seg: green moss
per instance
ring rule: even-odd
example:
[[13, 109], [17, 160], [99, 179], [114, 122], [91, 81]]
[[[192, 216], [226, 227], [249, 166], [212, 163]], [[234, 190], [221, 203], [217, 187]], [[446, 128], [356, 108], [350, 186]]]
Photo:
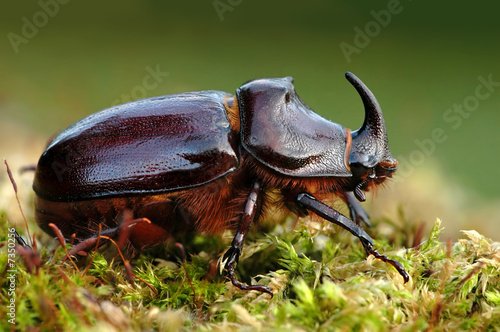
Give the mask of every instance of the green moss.
[[[308, 221], [295, 230], [280, 225], [268, 235], [254, 233], [246, 245], [239, 266], [244, 278], [271, 286], [276, 292], [272, 299], [266, 294], [238, 291], [224, 278], [210, 272], [221, 253], [219, 248], [227, 246], [228, 239], [195, 237], [185, 246], [189, 254], [186, 261], [175, 258], [175, 252], [166, 250], [145, 252], [140, 258], [132, 262], [132, 270], [138, 278], [129, 279], [122, 263], [105, 259], [101, 253], [95, 254], [92, 261], [82, 262], [79, 271], [67, 261], [63, 262], [64, 251], [60, 247], [54, 252], [40, 250], [38, 254], [42, 263], [36, 273], [29, 273], [22, 255], [16, 255], [16, 329], [67, 330], [141, 330], [145, 329], [162, 330], [196, 329], [203, 330], [310, 330], [419, 331], [431, 328], [438, 330], [496, 330], [500, 324], [500, 246], [474, 231], [464, 232], [465, 238], [455, 243], [440, 243], [441, 222], [437, 221], [426, 240], [417, 248], [393, 250], [392, 243], [404, 243], [405, 239], [396, 232], [391, 243], [383, 239], [376, 242], [377, 249], [402, 263], [411, 275], [411, 280], [405, 284], [395, 269], [371, 257], [365, 258], [362, 247], [357, 240], [345, 232], [336, 233], [336, 228]], [[1, 318], [0, 329], [10, 330], [8, 305], [10, 300], [8, 292], [7, 244], [0, 249]], [[0, 240], [3, 244], [7, 240], [9, 224], [3, 215], [0, 221]], [[156, 290], [158, 296], [149, 288], [146, 282]]]

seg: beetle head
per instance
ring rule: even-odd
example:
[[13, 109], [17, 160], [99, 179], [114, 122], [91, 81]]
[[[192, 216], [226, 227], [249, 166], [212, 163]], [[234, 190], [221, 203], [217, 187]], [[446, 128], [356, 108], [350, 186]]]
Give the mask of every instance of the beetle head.
[[384, 118], [379, 104], [372, 92], [368, 89], [364, 83], [351, 73], [347, 72], [346, 77], [351, 84], [356, 88], [363, 102], [365, 110], [365, 117], [363, 125], [357, 130], [352, 132], [352, 145], [349, 157], [349, 163], [353, 174], [353, 178], [360, 181], [355, 190], [356, 197], [361, 200], [365, 200], [360, 190], [369, 183], [379, 184], [389, 177], [396, 171], [398, 162], [392, 156], [389, 148], [386, 128]]

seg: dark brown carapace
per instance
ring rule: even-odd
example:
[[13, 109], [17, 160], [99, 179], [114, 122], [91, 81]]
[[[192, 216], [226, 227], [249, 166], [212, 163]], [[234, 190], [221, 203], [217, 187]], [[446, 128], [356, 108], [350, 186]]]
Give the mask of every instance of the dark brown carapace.
[[[135, 248], [142, 249], [156, 245], [185, 231], [216, 234], [226, 229], [234, 229], [236, 233], [231, 247], [226, 254], [226, 269], [233, 284], [242, 289], [253, 289], [273, 294], [268, 287], [260, 285], [248, 286], [235, 280], [234, 268], [242, 249], [244, 239], [253, 222], [263, 215], [270, 204], [292, 211], [301, 216], [310, 211], [345, 228], [360, 239], [367, 252], [395, 266], [407, 281], [408, 276], [399, 263], [377, 253], [372, 247], [373, 241], [358, 224], [362, 221], [370, 225], [367, 215], [359, 203], [365, 199], [364, 192], [381, 183], [397, 169], [397, 161], [391, 157], [382, 112], [374, 96], [357, 77], [348, 72], [346, 76], [361, 95], [365, 108], [365, 120], [361, 128], [353, 132], [314, 113], [295, 93], [292, 78], [252, 80], [238, 89], [235, 96], [219, 91], [203, 91], [143, 99], [101, 111], [77, 122], [56, 136], [41, 157], [37, 166], [34, 183], [37, 222], [44, 231], [52, 233], [48, 223], [53, 223], [68, 237], [75, 233], [79, 241], [96, 235], [100, 223], [104, 229], [116, 229], [118, 218], [123, 211], [131, 210], [135, 218], [147, 218], [151, 223], [139, 222], [130, 226], [129, 240]], [[342, 198], [350, 208], [351, 220], [320, 201], [333, 195]]]

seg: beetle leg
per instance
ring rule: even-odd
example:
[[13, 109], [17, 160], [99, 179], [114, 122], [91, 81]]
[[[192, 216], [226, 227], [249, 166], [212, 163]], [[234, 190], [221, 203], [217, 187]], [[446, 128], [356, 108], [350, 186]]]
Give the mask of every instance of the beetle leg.
[[255, 290], [267, 293], [273, 296], [271, 288], [263, 285], [247, 285], [238, 281], [236, 278], [234, 270], [242, 251], [244, 240], [258, 211], [260, 204], [261, 195], [260, 194], [261, 190], [259, 182], [255, 182], [247, 199], [244, 212], [239, 224], [237, 231], [230, 247], [224, 255], [225, 267], [227, 274], [233, 285], [242, 290]]
[[358, 225], [363, 221], [368, 227], [372, 227], [371, 222], [370, 224], [369, 216], [365, 210], [352, 192], [345, 192], [343, 196], [344, 200], [346, 203], [349, 209], [351, 220], [355, 221]]
[[101, 236], [106, 236], [112, 238], [117, 238], [119, 246], [123, 246], [125, 242], [128, 238], [129, 232], [129, 228], [137, 224], [142, 223], [151, 223], [148, 219], [144, 218], [140, 218], [136, 219], [129, 219], [122, 222], [119, 226], [103, 230], [73, 246], [69, 252], [69, 255], [72, 255], [85, 252], [86, 253], [91, 251], [99, 240]]
[[297, 200], [301, 206], [315, 213], [319, 216], [342, 227], [347, 230], [355, 236], [359, 238], [365, 247], [366, 249], [365, 243], [368, 245], [373, 245], [373, 241], [369, 235], [364, 231], [362, 227], [358, 225], [342, 214], [334, 209], [318, 200], [313, 196], [307, 193], [302, 193], [298, 195]]
[[14, 229], [14, 237], [19, 245], [25, 248], [30, 249], [32, 248], [26, 243], [26, 242], [19, 234], [16, 229], [15, 231]]
[[358, 225], [342, 214], [334, 209], [318, 200], [308, 193], [300, 193], [297, 198], [297, 202], [305, 208], [315, 213], [319, 216], [342, 227], [347, 230], [355, 236], [359, 238], [364, 248], [367, 255], [372, 255], [381, 260], [393, 266], [400, 274], [404, 279], [405, 283], [409, 280], [409, 276], [402, 265], [402, 264], [397, 261], [388, 258], [387, 256], [379, 254], [373, 247], [373, 241], [369, 235]]

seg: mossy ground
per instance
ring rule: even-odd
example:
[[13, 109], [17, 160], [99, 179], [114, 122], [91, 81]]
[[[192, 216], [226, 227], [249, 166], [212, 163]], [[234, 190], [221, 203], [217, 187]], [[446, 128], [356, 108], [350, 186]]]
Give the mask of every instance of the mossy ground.
[[[354, 237], [332, 225], [306, 220], [293, 227], [291, 218], [276, 224], [267, 224], [249, 235], [237, 270], [242, 281], [265, 284], [273, 288], [275, 296], [238, 290], [220, 275], [215, 263], [230, 241], [230, 235], [215, 238], [195, 237], [185, 240], [186, 261], [180, 260], [178, 250], [163, 247], [144, 252], [139, 258], [131, 262], [134, 273], [153, 287], [158, 295], [138, 278], [128, 279], [123, 263], [116, 259], [105, 259], [106, 253], [91, 254], [93, 261], [79, 262], [79, 271], [68, 261], [62, 262], [66, 252], [52, 240], [38, 243], [38, 253], [41, 264], [37, 270], [29, 273], [25, 258], [17, 252], [14, 267], [9, 267], [7, 259], [9, 223], [4, 215], [0, 219], [0, 242], [5, 244], [0, 250], [0, 281], [1, 287], [0, 330], [45, 331], [115, 331], [158, 330], [162, 331], [191, 330], [294, 330], [384, 331], [463, 330], [500, 331], [500, 246], [474, 231], [463, 232], [465, 238], [453, 243], [439, 242], [441, 223], [437, 221], [420, 246], [409, 249], [402, 249], [414, 234], [405, 230], [409, 225], [401, 222], [375, 221], [376, 227], [368, 231], [376, 239], [376, 249], [400, 261], [412, 277], [406, 285], [394, 268], [370, 257], [366, 259], [362, 246]], [[9, 324], [10, 278], [12, 268], [18, 271], [15, 275], [16, 325]]]

